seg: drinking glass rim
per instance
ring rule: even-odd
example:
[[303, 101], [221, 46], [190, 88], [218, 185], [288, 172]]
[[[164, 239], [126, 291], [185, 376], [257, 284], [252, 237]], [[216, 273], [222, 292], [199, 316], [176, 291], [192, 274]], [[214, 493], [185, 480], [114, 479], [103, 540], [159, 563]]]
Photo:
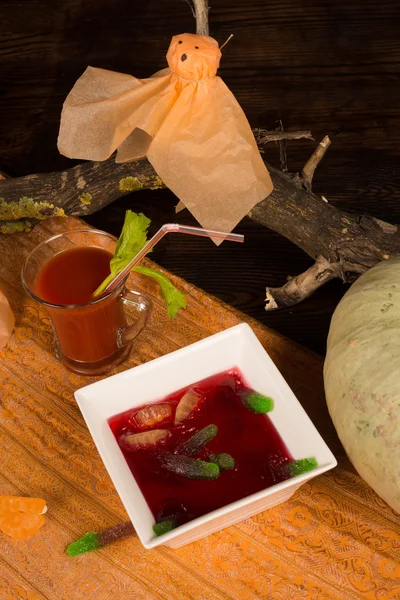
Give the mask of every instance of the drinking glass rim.
[[35, 294], [30, 288], [26, 282], [24, 276], [24, 272], [30, 259], [35, 252], [50, 242], [62, 237], [73, 234], [83, 234], [92, 233], [110, 238], [116, 242], [119, 240], [113, 235], [101, 230], [86, 228], [68, 231], [55, 235], [41, 242], [33, 248], [25, 259], [21, 269], [21, 278], [22, 284], [25, 290], [33, 299], [42, 304], [51, 308], [65, 309], [80, 308], [91, 306], [100, 302], [110, 297], [125, 284], [127, 277], [123, 280], [121, 282], [117, 288], [90, 301], [82, 304], [57, 304], [48, 302]]

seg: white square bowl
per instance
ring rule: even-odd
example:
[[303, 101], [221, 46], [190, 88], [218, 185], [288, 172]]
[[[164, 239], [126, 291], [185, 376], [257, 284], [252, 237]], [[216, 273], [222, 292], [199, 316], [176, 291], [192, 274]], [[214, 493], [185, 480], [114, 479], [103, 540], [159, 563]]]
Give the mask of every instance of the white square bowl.
[[[164, 356], [82, 388], [74, 394], [102, 459], [141, 541], [147, 549], [163, 544], [176, 548], [229, 526], [287, 500], [302, 483], [336, 466], [336, 460], [278, 370], [248, 325], [241, 324]], [[257, 391], [274, 399], [274, 408], [269, 416], [294, 459], [315, 457], [319, 466], [311, 471], [281, 482], [193, 520], [159, 537], [155, 536], [152, 528], [155, 521], [143, 495], [132, 474], [107, 422], [111, 416], [152, 401], [157, 401], [182, 388], [232, 367], [238, 367], [249, 385]]]

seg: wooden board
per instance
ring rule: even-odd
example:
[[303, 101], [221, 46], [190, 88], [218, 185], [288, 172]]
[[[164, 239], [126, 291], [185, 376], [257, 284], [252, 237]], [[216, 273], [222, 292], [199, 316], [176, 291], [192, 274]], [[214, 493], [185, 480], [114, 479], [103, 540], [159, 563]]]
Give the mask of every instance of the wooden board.
[[0, 598], [64, 600], [153, 599], [294, 598], [342, 599], [357, 598], [396, 598], [400, 592], [398, 558], [400, 535], [398, 518], [355, 473], [344, 456], [327, 414], [323, 392], [321, 359], [174, 276], [174, 283], [186, 294], [188, 307], [173, 322], [168, 319], [155, 284], [139, 275], [131, 276], [130, 286], [152, 297], [154, 308], [148, 327], [139, 338], [129, 359], [118, 371], [140, 364], [244, 321], [248, 322], [285, 377], [319, 430], [339, 460], [338, 468], [303, 485], [291, 500], [239, 524], [175, 551], [164, 547], [146, 552], [136, 537], [75, 559], [68, 558], [64, 551], [68, 544], [88, 531], [100, 530], [126, 519], [126, 514], [103, 465], [73, 397], [74, 390], [94, 380], [69, 373], [53, 356], [52, 330], [46, 313], [24, 294], [20, 282], [20, 270], [24, 258], [36, 244], [56, 233], [83, 226], [75, 219], [52, 219], [37, 227], [31, 234], [0, 238], [0, 286], [10, 300], [18, 321], [11, 342], [0, 355], [0, 493], [44, 497], [49, 507], [45, 526], [33, 537], [24, 541], [14, 541], [0, 533]]

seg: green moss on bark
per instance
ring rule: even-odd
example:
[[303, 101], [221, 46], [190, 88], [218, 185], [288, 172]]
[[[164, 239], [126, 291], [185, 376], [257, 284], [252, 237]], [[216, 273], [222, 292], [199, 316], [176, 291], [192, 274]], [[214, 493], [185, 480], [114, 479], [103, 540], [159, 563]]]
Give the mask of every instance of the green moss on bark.
[[81, 204], [86, 205], [90, 205], [92, 201], [92, 194], [88, 193], [84, 193], [80, 198], [80, 200]]
[[128, 177], [122, 178], [119, 183], [119, 190], [122, 192], [127, 192], [136, 191], [142, 189], [143, 189], [143, 185], [137, 177], [129, 176]]
[[6, 222], [0, 226], [0, 233], [3, 234], [25, 233], [29, 233], [32, 229], [32, 225], [30, 221], [22, 220], [20, 221], [14, 221]]
[[62, 208], [55, 207], [52, 203], [44, 201], [37, 202], [32, 198], [23, 196], [18, 201], [14, 201], [7, 203], [4, 198], [0, 198], [0, 221], [16, 221], [22, 219], [32, 219], [43, 220], [50, 216], [64, 216], [65, 214]]

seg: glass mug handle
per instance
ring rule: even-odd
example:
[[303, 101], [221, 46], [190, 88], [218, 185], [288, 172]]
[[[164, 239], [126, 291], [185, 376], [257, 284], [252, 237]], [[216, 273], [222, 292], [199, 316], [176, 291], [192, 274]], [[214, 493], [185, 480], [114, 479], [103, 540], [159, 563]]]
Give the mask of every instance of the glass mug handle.
[[151, 300], [143, 295], [141, 293], [124, 288], [119, 299], [121, 301], [128, 306], [134, 307], [139, 314], [138, 320], [133, 324], [119, 330], [117, 336], [117, 343], [119, 348], [121, 348], [132, 342], [144, 328], [149, 318], [152, 306]]

